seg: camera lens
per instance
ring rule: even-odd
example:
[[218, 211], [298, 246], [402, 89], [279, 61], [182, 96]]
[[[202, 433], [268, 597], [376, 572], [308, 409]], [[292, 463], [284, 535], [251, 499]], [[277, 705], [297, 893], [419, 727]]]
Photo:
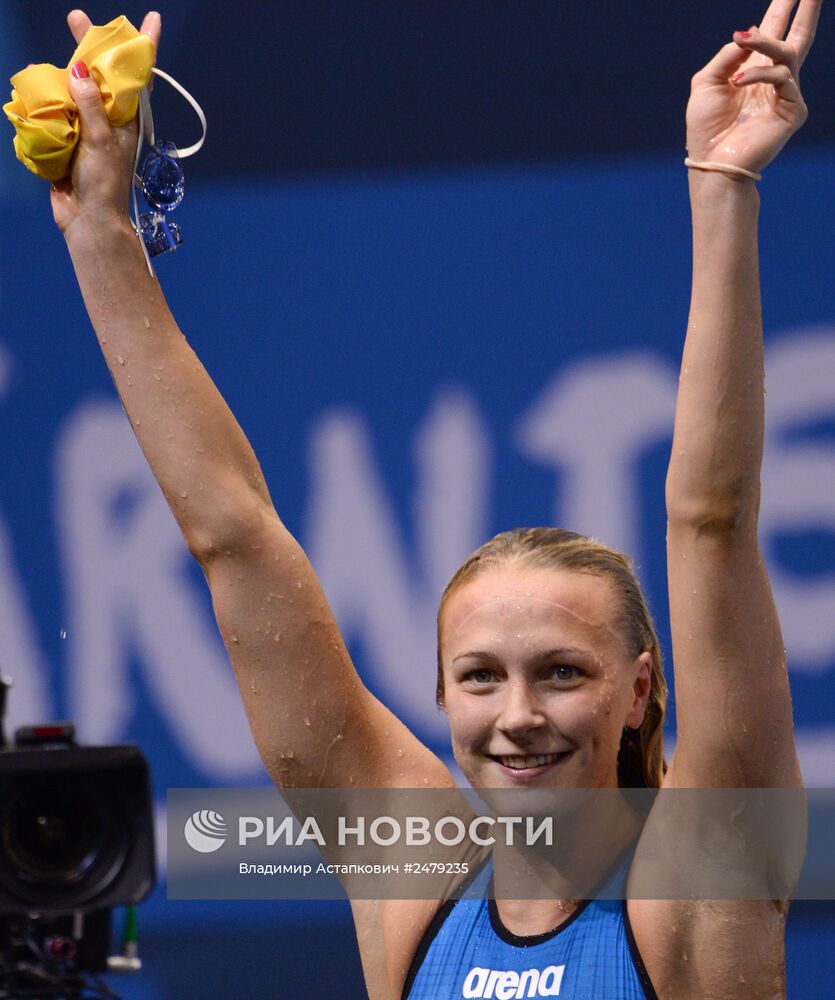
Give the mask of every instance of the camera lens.
[[0, 750], [0, 926], [3, 914], [41, 913], [56, 914], [121, 905], [141, 899], [153, 884], [153, 823], [147, 765], [135, 746], [94, 747], [24, 745]]
[[95, 796], [77, 787], [70, 793], [53, 779], [41, 779], [32, 782], [13, 802], [7, 804], [2, 832], [8, 860], [16, 870], [17, 877], [26, 882], [56, 885], [71, 885], [80, 881], [93, 865], [105, 846], [106, 828], [100, 805]]

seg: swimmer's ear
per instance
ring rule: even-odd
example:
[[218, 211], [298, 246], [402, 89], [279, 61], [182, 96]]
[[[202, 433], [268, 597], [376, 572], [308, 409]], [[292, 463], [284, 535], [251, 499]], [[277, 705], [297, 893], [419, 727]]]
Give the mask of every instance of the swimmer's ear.
[[632, 698], [629, 710], [625, 722], [625, 727], [631, 729], [638, 729], [643, 722], [651, 690], [652, 655], [648, 652], [643, 652], [633, 663], [635, 674], [631, 692]]

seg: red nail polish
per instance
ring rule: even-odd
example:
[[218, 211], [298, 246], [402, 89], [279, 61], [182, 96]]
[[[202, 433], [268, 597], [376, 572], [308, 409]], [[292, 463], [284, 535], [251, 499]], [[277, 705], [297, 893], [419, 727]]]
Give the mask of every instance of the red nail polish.
[[744, 72], [739, 72], [730, 78], [732, 83], [737, 83], [741, 81], [745, 74]]
[[749, 31], [740, 31], [736, 32], [736, 34], [743, 38], [750, 38], [751, 36], [751, 32]]
[[90, 78], [90, 73], [88, 67], [82, 60], [78, 60], [72, 65], [71, 70], [72, 75], [77, 79]]

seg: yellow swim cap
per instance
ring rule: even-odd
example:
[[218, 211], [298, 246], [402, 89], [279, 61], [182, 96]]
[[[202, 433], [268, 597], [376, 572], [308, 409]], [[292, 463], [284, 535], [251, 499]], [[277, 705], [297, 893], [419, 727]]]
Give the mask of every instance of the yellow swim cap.
[[68, 70], [77, 60], [83, 60], [100, 89], [105, 109], [111, 124], [118, 127], [127, 124], [136, 113], [139, 91], [147, 85], [155, 58], [155, 47], [151, 39], [137, 30], [124, 15], [103, 26], [91, 26], [64, 70], [49, 64], [31, 65], [11, 78], [13, 88], [10, 102], [4, 105], [3, 110], [16, 129], [14, 144], [16, 155], [31, 171], [48, 180], [55, 181], [67, 176], [79, 133], [77, 107], [68, 92]]

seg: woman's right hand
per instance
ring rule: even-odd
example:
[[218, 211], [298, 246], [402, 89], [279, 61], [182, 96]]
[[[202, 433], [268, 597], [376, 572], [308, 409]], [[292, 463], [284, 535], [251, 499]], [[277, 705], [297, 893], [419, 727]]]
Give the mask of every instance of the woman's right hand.
[[733, 37], [705, 67], [693, 77], [691, 94], [687, 109], [687, 148], [689, 157], [696, 161], [708, 161], [759, 173], [773, 160], [791, 136], [806, 120], [807, 110], [800, 91], [799, 72], [813, 42], [823, 0], [801, 0], [793, 21], [789, 24], [797, 0], [772, 0], [760, 26], [736, 32]]
[[[80, 134], [69, 177], [52, 185], [51, 200], [54, 220], [65, 236], [80, 219], [87, 218], [95, 224], [118, 217], [127, 219], [129, 200], [133, 178], [138, 124], [136, 117], [125, 127], [112, 127], [104, 110], [99, 89], [92, 77], [80, 75], [86, 72], [86, 67], [77, 63], [72, 68], [69, 81], [70, 94], [78, 107]], [[68, 23], [76, 42], [80, 43], [92, 23], [81, 10], [74, 10], [67, 16]], [[140, 31], [150, 37], [158, 49], [161, 32], [161, 21], [159, 13], [151, 12], [145, 16]]]

